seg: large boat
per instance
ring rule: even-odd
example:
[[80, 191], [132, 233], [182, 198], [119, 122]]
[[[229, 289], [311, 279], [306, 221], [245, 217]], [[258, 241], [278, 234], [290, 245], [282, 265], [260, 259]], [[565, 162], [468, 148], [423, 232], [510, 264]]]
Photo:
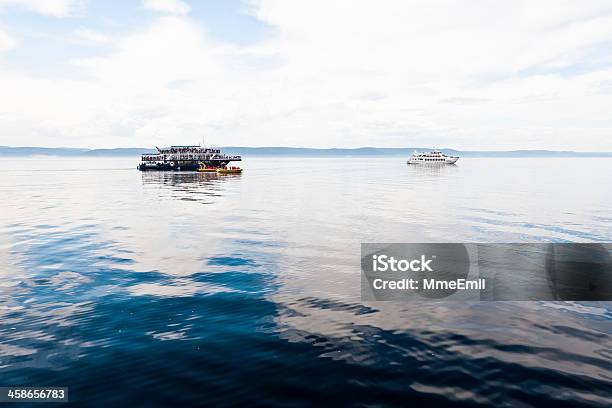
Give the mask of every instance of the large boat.
[[140, 163], [137, 167], [140, 171], [156, 170], [195, 171], [201, 168], [224, 168], [229, 162], [236, 161], [241, 161], [241, 156], [231, 156], [222, 153], [220, 149], [209, 148], [198, 146], [170, 146], [172, 147], [162, 148], [156, 147], [157, 153], [150, 154], [142, 154]]
[[414, 151], [412, 155], [407, 162], [407, 164], [418, 164], [437, 165], [452, 164], [456, 163], [459, 158], [458, 156], [449, 156], [440, 151], [418, 152]]

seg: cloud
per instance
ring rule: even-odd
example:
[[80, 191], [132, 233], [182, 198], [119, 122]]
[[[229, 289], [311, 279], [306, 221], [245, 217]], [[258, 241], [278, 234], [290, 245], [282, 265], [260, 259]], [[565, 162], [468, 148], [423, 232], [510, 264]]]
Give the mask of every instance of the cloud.
[[81, 28], [76, 29], [74, 33], [77, 38], [78, 39], [84, 42], [98, 44], [104, 44], [110, 42], [110, 36], [104, 33], [98, 31], [92, 30], [83, 27], [79, 27]]
[[159, 12], [174, 14], [179, 15], [185, 15], [189, 13], [190, 9], [189, 5], [184, 2], [180, 0], [142, 0], [143, 8]]
[[82, 7], [82, 0], [0, 0], [0, 9], [11, 6], [24, 8], [44, 15], [55, 17], [67, 17], [72, 15]]
[[0, 52], [4, 51], [9, 50], [15, 47], [15, 42], [7, 33], [3, 31], [1, 27], [0, 28]]
[[166, 16], [158, 19], [152, 24], [141, 30], [123, 38], [111, 54], [77, 61], [80, 66], [87, 70], [89, 75], [110, 86], [122, 86], [128, 90], [153, 89], [166, 86], [171, 82], [192, 80], [215, 74], [215, 69], [221, 62], [221, 55], [215, 52], [217, 45], [208, 38], [205, 31], [192, 20], [180, 17]]
[[442, 103], [456, 104], [463, 105], [473, 105], [488, 102], [488, 99], [482, 98], [477, 98], [471, 97], [473, 98], [459, 97], [448, 97], [450, 98], [445, 98], [439, 101]]
[[[91, 46], [86, 55], [71, 60], [77, 75], [45, 78], [31, 76], [25, 71], [0, 67], [0, 89], [15, 96], [9, 101], [0, 99], [0, 134], [16, 136], [2, 144], [105, 146], [147, 146], [175, 143], [198, 143], [205, 134], [208, 143], [217, 145], [358, 146], [446, 146], [461, 149], [536, 149], [612, 150], [612, 102], [608, 84], [612, 83], [612, 5], [608, 2], [574, 2], [540, 1], [536, 3], [497, 2], [493, 8], [487, 0], [468, 7], [453, 1], [385, 1], [372, 3], [347, 1], [320, 1], [262, 0], [249, 3], [249, 12], [270, 29], [253, 44], [237, 45], [209, 36], [206, 25], [185, 13], [152, 14], [144, 26], [133, 27], [120, 36], [84, 29], [76, 30], [80, 38], [104, 44], [103, 51]], [[593, 59], [597, 55], [597, 64], [582, 64], [580, 70], [568, 68]]]

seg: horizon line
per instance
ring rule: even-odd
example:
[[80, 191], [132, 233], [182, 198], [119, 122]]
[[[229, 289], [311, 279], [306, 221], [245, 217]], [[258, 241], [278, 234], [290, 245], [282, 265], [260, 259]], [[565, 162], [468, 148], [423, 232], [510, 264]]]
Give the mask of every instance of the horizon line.
[[[242, 146], [236, 145], [214, 146], [205, 146], [207, 147], [253, 149], [295, 149], [318, 150], [352, 150], [375, 149], [403, 150], [418, 149], [443, 150], [451, 150], [461, 152], [535, 152], [572, 153], [612, 153], [612, 151], [605, 150], [601, 151], [585, 150], [554, 150], [538, 148], [529, 149], [527, 148], [517, 148], [502, 150], [474, 150], [468, 149], [464, 150], [446, 147], [425, 147], [421, 146], [417, 147], [413, 146], [405, 147], [385, 147], [371, 146], [349, 147], [325, 147], [283, 146]], [[0, 145], [1, 149], [64, 149], [88, 151], [105, 150], [116, 150], [137, 149], [148, 150], [155, 149], [155, 146], [151, 147], [133, 146], [135, 147], [81, 147], [59, 146], [52, 147], [44, 146], [16, 146]], [[178, 146], [202, 146], [201, 145], [171, 145], [163, 147]]]

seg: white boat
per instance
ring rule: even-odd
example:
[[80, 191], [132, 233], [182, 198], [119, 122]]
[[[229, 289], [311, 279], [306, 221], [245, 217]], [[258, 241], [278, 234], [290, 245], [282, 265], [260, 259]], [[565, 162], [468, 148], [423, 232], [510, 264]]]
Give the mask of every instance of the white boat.
[[418, 152], [414, 151], [412, 155], [407, 162], [407, 164], [415, 164], [438, 165], [452, 164], [456, 163], [459, 158], [458, 156], [449, 156], [440, 151]]

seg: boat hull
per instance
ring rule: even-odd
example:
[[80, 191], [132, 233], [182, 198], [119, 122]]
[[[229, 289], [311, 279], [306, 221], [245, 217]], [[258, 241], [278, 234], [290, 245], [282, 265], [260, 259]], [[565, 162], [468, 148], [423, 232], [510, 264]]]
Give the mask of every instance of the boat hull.
[[451, 157], [447, 158], [443, 161], [421, 161], [414, 159], [409, 159], [406, 164], [415, 165], [439, 166], [442, 165], [455, 164], [458, 160], [460, 158], [456, 157]]
[[241, 174], [242, 172], [242, 170], [240, 169], [228, 170], [218, 169], [217, 172], [219, 174], [225, 175], [226, 174]]
[[[198, 171], [201, 167], [201, 162], [197, 161], [171, 161], [167, 162], [154, 162], [140, 163], [137, 167], [138, 170], [143, 171]], [[207, 166], [216, 168], [225, 166], [229, 163], [225, 161], [211, 161], [209, 162], [205, 162], [206, 167]]]

